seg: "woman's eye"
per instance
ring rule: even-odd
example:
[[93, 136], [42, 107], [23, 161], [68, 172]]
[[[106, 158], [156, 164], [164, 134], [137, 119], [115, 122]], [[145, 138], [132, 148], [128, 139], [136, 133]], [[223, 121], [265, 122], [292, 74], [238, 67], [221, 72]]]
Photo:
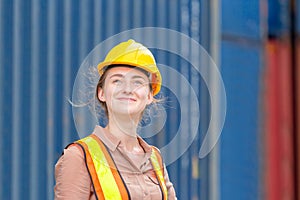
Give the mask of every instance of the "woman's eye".
[[122, 83], [121, 80], [117, 79], [116, 79], [111, 82], [114, 84], [121, 84]]
[[135, 83], [134, 84], [138, 86], [144, 85], [143, 84], [143, 82], [138, 80], [133, 82]]

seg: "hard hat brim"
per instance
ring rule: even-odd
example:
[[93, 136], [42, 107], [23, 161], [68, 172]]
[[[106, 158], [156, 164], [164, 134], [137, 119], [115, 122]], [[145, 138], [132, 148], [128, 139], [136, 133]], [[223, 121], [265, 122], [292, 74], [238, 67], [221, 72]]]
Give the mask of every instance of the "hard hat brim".
[[154, 96], [159, 93], [159, 92], [161, 88], [162, 78], [160, 72], [157, 70], [155, 71], [146, 66], [137, 65], [136, 63], [128, 62], [123, 62], [117, 61], [119, 62], [102, 62], [97, 65], [98, 73], [102, 76], [106, 68], [112, 65], [128, 66], [137, 67], [151, 73], [151, 83], [153, 92], [153, 96]]

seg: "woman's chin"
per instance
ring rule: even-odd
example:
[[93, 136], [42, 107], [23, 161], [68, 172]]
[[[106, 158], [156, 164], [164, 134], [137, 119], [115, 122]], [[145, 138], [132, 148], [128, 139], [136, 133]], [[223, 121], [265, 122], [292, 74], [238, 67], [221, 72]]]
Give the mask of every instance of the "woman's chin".
[[115, 108], [114, 115], [118, 115], [129, 116], [127, 117], [131, 118], [135, 116], [140, 116], [141, 113], [139, 109], [129, 108], [128, 108], [122, 107], [124, 108], [116, 109]]

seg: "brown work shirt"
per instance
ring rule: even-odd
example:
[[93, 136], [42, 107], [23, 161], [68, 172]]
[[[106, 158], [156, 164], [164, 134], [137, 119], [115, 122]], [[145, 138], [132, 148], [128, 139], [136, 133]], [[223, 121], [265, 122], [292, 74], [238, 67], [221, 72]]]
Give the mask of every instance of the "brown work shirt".
[[[163, 199], [159, 184], [152, 166], [150, 160], [152, 149], [142, 138], [138, 137], [138, 140], [145, 153], [141, 154], [131, 154], [125, 150], [124, 145], [120, 140], [103, 128], [97, 125], [93, 133], [94, 134], [99, 137], [108, 148], [123, 179], [128, 189], [132, 200], [150, 199], [155, 200]], [[96, 199], [89, 174], [87, 170], [82, 150], [78, 147], [74, 145], [64, 150], [64, 154], [59, 159], [55, 167], [55, 174], [56, 184], [54, 189], [55, 193], [55, 200], [68, 200], [66, 199], [79, 200], [92, 200]], [[166, 168], [164, 170], [164, 177], [166, 181], [166, 185], [168, 192], [168, 199], [172, 200], [176, 199], [175, 191], [172, 183], [170, 182]]]

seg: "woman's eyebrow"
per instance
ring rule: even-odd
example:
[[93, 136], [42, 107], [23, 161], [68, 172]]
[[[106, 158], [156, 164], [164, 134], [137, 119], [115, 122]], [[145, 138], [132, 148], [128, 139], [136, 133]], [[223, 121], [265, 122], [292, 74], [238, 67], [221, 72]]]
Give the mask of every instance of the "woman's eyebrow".
[[109, 77], [110, 79], [114, 77], [118, 77], [123, 78], [125, 76], [122, 74], [114, 74]]
[[132, 77], [133, 79], [140, 78], [144, 80], [146, 80], [143, 76], [137, 75], [136, 75]]
[[[114, 74], [109, 77], [110, 79], [116, 77], [123, 78], [126, 76], [122, 74]], [[146, 81], [146, 80], [143, 76], [137, 75], [135, 75], [130, 78], [135, 79], [142, 79]]]

